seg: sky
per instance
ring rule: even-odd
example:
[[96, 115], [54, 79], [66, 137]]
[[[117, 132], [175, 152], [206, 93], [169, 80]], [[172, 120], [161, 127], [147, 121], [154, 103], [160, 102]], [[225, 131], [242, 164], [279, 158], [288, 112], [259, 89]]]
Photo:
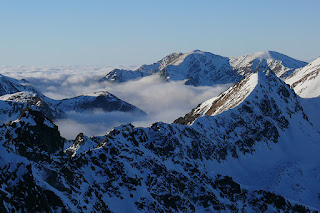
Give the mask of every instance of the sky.
[[160, 0], [126, 0], [113, 1], [103, 0], [57, 0], [53, 1], [35, 0], [0, 0], [0, 66], [32, 65], [36, 66], [75, 65], [133, 65], [150, 64], [173, 52], [187, 52], [191, 50], [198, 49], [225, 56], [239, 56], [259, 51], [270, 50], [277, 51], [298, 59], [310, 60], [320, 56], [320, 30], [319, 26], [320, 16], [320, 0], [270, 0], [266, 1], [248, 0], [244, 1], [232, 0]]

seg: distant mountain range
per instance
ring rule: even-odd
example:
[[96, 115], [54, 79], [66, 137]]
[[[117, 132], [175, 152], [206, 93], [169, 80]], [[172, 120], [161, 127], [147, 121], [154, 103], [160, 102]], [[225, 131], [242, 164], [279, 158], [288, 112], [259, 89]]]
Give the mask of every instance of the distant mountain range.
[[[8, 87], [1, 97], [1, 109], [15, 111], [15, 120], [0, 124], [0, 212], [184, 212], [319, 212], [320, 174], [320, 121], [319, 67], [318, 59], [308, 64], [274, 52], [263, 52], [236, 58], [228, 58], [201, 51], [193, 51], [186, 54], [173, 54], [152, 65], [144, 65], [135, 71], [113, 70], [103, 80], [121, 83], [158, 73], [166, 81], [181, 81], [194, 86], [200, 86], [234, 82], [235, 84], [224, 92], [200, 104], [184, 116], [176, 119], [174, 123], [170, 124], [159, 122], [144, 128], [126, 124], [115, 128], [104, 136], [88, 137], [81, 133], [73, 140], [69, 141], [60, 136], [58, 128], [50, 118], [66, 111], [84, 112], [98, 108], [125, 111], [140, 110], [106, 92], [100, 92], [59, 101], [52, 101], [25, 84], [25, 89], [15, 81], [14, 89]], [[5, 85], [12, 85], [8, 79]]]
[[185, 84], [197, 86], [210, 86], [215, 84], [234, 83], [238, 82], [244, 76], [258, 70], [264, 70], [268, 68], [275, 72], [278, 77], [284, 78], [288, 76], [297, 69], [306, 66], [307, 62], [300, 61], [280, 53], [272, 51], [259, 52], [252, 54], [239, 57], [235, 57], [229, 58], [198, 50], [196, 50], [185, 54], [179, 53], [174, 53], [165, 57], [159, 61], [151, 65], [144, 65], [135, 70], [127, 70], [115, 69], [108, 73], [101, 81], [117, 82], [118, 83], [125, 82], [138, 79], [158, 73], [164, 80], [175, 81], [185, 81]]

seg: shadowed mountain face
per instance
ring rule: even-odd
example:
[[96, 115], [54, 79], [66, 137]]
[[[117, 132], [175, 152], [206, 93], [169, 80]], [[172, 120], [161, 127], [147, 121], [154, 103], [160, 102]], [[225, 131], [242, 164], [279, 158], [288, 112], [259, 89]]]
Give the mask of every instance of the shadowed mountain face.
[[8, 94], [11, 94], [23, 91], [26, 91], [37, 92], [35, 88], [29, 84], [26, 80], [18, 80], [4, 76], [5, 75], [0, 74], [0, 96]]
[[290, 75], [294, 70], [305, 66], [308, 63], [297, 60], [277, 52], [271, 51], [259, 52], [252, 54], [239, 57], [235, 57], [229, 58], [198, 50], [196, 50], [185, 54], [175, 53], [167, 56], [158, 62], [151, 65], [144, 65], [136, 70], [124, 70], [116, 69], [108, 73], [101, 81], [115, 82], [119, 83], [137, 79], [155, 74], [159, 74], [164, 80], [175, 81], [185, 81], [186, 84], [196, 86], [208, 86], [216, 84], [236, 83], [246, 75], [258, 70], [262, 71], [270, 68], [279, 77], [284, 78]]
[[[312, 206], [318, 208], [319, 157], [320, 134], [309, 119], [298, 96], [271, 71], [258, 71], [247, 76], [241, 81], [221, 95], [202, 104], [193, 111], [197, 116], [190, 120], [183, 118], [176, 122], [191, 125], [156, 123], [147, 128], [136, 128], [130, 124], [121, 126], [116, 128], [103, 137], [89, 137], [79, 134], [67, 150], [62, 153], [61, 145], [63, 140], [59, 135], [53, 123], [46, 116], [36, 115], [42, 112], [28, 108], [19, 119], [0, 128], [1, 143], [0, 156], [1, 210], [25, 211], [80, 212], [156, 212], [241, 212], [313, 212]], [[48, 147], [46, 135], [55, 138]], [[28, 204], [30, 200], [35, 200], [35, 205]]]
[[132, 105], [118, 98], [110, 93], [106, 92], [96, 92], [90, 94], [79, 96], [73, 98], [65, 99], [58, 101], [57, 100], [54, 104], [55, 106], [63, 111], [72, 111], [79, 112], [92, 111], [96, 109], [100, 109], [106, 112], [118, 111], [125, 112], [136, 112], [141, 114], [141, 115], [145, 114], [143, 111]]

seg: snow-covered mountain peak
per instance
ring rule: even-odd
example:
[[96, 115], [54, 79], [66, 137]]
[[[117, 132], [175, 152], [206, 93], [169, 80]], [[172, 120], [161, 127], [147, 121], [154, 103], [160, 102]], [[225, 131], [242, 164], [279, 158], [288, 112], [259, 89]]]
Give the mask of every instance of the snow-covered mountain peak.
[[268, 61], [274, 60], [281, 61], [284, 66], [290, 68], [298, 68], [305, 65], [307, 63], [290, 57], [281, 53], [274, 51], [261, 51], [259, 52], [254, 53], [239, 57], [233, 57], [236, 58], [244, 58], [247, 60], [261, 59], [260, 60], [264, 59]]
[[218, 55], [208, 52], [198, 50], [196, 51], [192, 51], [182, 55], [173, 63], [160, 70], [160, 76], [167, 80], [174, 81], [185, 81], [188, 85], [201, 86], [228, 83], [234, 83], [241, 79], [241, 76], [234, 72], [229, 62], [229, 58]]
[[[281, 80], [269, 69], [265, 71], [257, 71], [247, 76], [236, 84], [221, 94], [217, 97], [212, 98], [200, 104], [189, 113], [182, 118], [178, 118], [175, 122], [177, 123], [191, 125], [197, 118], [205, 116], [214, 116], [219, 114], [223, 112], [234, 108], [238, 106], [244, 102], [248, 103], [251, 102], [255, 102], [259, 99], [265, 96], [269, 96], [270, 93], [274, 93], [274, 99], [277, 96], [281, 96], [281, 98], [286, 98], [294, 96], [294, 92]], [[294, 102], [297, 100], [291, 100]]]
[[141, 115], [146, 115], [143, 111], [132, 105], [118, 98], [114, 95], [106, 91], [101, 91], [99, 92], [95, 92], [86, 94], [71, 98], [69, 98], [53, 102], [54, 106], [60, 109], [65, 112], [72, 111], [78, 112], [93, 111], [98, 109], [102, 110], [106, 112], [116, 111], [129, 112], [135, 112]]

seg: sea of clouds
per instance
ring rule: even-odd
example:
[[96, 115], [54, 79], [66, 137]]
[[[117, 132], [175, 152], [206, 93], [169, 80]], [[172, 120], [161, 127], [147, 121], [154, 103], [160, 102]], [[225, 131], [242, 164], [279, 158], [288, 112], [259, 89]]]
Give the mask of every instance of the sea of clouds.
[[[114, 68], [112, 67], [82, 66], [66, 66], [64, 67], [0, 67], [0, 73], [7, 76], [18, 79], [26, 79], [45, 95], [53, 99], [58, 99], [69, 98], [92, 92], [101, 91], [107, 91], [113, 94], [119, 98], [134, 105], [147, 113], [147, 116], [140, 116], [136, 114], [120, 112], [103, 112], [98, 110], [91, 113], [79, 113], [71, 112], [67, 119], [62, 119], [54, 121], [58, 126], [60, 131], [63, 136], [69, 139], [74, 139], [78, 133], [82, 132], [88, 136], [97, 135], [104, 135], [113, 128], [122, 124], [131, 123], [136, 126], [146, 127], [157, 121], [171, 123], [178, 117], [183, 116], [200, 103], [208, 99], [216, 96], [227, 89], [232, 84], [198, 87], [188, 86], [182, 82], [165, 82], [157, 75], [155, 75], [141, 79], [119, 84], [98, 81]], [[127, 67], [121, 67], [131, 69], [134, 66]]]

